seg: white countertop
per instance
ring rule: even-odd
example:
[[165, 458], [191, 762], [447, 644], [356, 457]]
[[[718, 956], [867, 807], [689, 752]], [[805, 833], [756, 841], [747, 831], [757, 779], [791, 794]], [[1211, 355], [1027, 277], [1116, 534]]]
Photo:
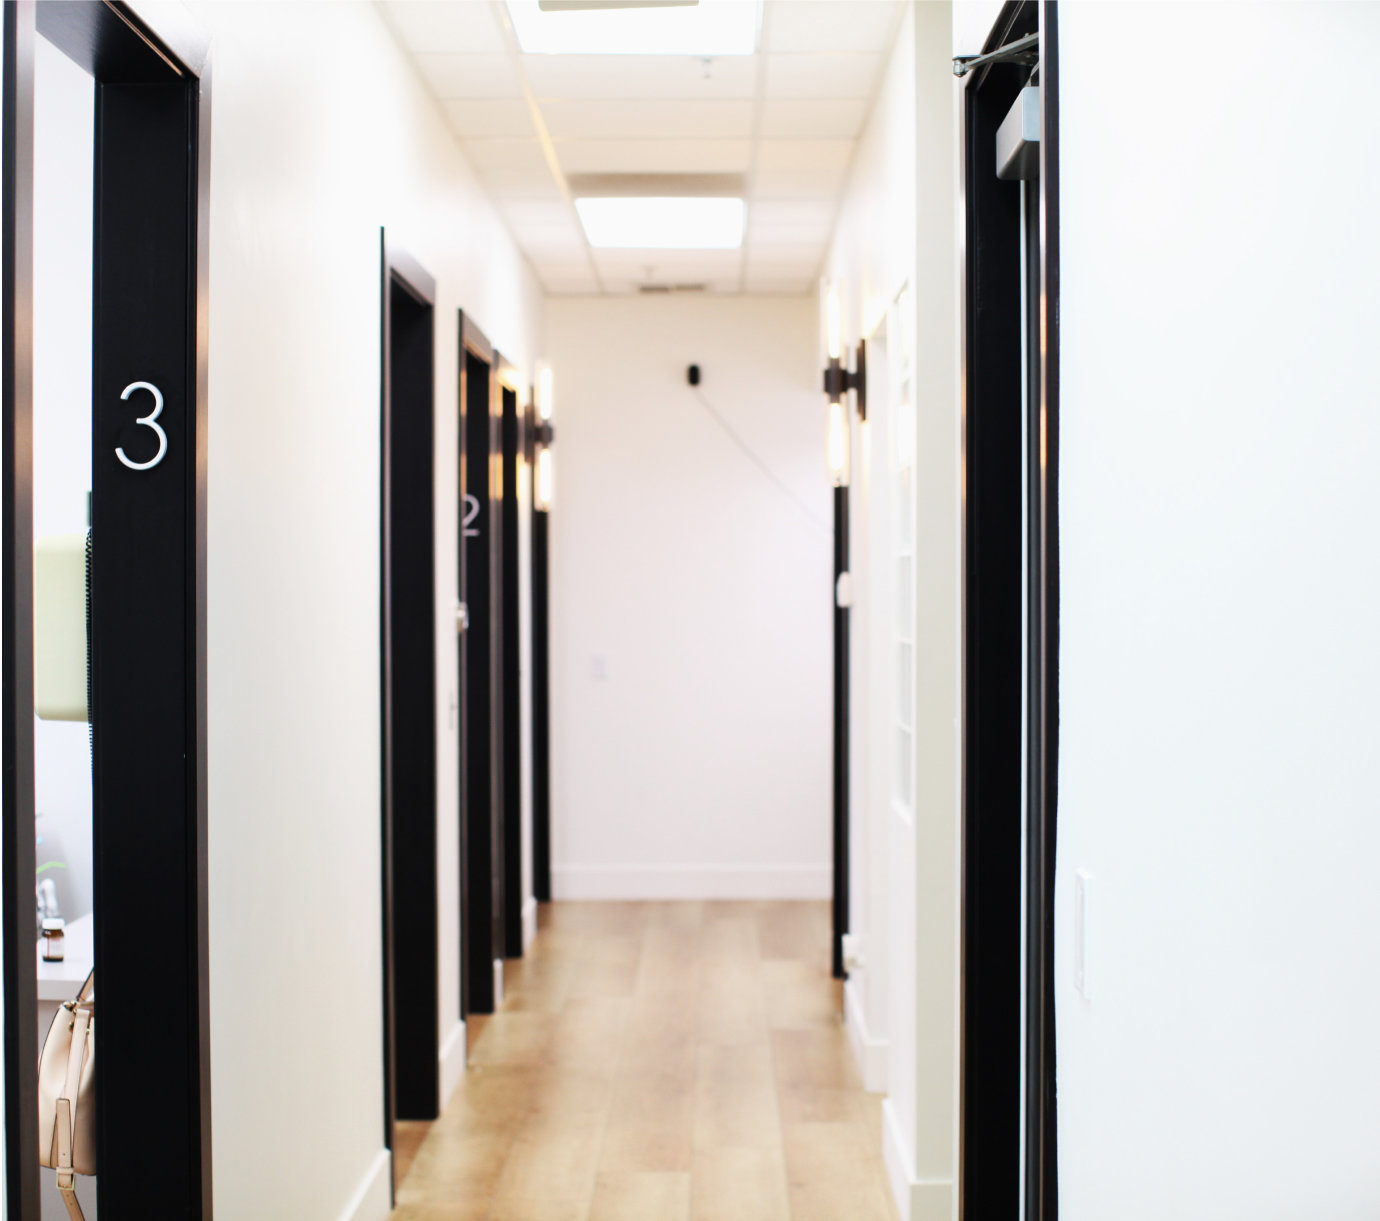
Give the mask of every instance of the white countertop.
[[73, 998], [92, 969], [94, 958], [94, 913], [89, 913], [65, 924], [65, 959], [61, 962], [45, 962], [42, 955], [43, 945], [41, 938], [36, 946], [37, 974], [37, 997], [39, 1001], [60, 1002]]

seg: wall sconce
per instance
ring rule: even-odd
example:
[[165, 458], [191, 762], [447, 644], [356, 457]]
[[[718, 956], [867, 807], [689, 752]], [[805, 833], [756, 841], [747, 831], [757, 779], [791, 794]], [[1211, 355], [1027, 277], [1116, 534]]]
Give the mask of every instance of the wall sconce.
[[537, 418], [535, 432], [536, 460], [534, 486], [534, 508], [540, 512], [548, 512], [551, 506], [553, 491], [553, 463], [552, 446], [554, 439], [552, 369], [548, 366], [542, 366], [539, 371], [537, 385], [534, 394]]
[[837, 285], [830, 284], [826, 296], [826, 336], [828, 361], [823, 374], [823, 390], [829, 409], [829, 426], [828, 449], [830, 470], [836, 487], [846, 485], [849, 477], [849, 426], [844, 400], [850, 391], [854, 392], [859, 418], [866, 420], [866, 357], [865, 342], [860, 342], [857, 351], [856, 366], [853, 370], [847, 369], [846, 352], [842, 342], [842, 308]]

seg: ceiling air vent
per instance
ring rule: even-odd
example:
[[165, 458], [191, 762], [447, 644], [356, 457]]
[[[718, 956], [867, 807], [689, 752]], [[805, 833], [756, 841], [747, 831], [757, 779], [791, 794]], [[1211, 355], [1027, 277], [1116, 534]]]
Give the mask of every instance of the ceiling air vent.
[[665, 284], [645, 283], [638, 285], [638, 292], [642, 294], [661, 294], [702, 293], [707, 291], [708, 287], [707, 283]]

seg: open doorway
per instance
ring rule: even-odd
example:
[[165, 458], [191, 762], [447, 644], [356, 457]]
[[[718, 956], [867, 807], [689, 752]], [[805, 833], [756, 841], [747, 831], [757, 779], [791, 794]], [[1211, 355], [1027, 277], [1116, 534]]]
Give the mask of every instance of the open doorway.
[[434, 434], [434, 279], [412, 259], [383, 236], [382, 251], [382, 490], [381, 497], [382, 821], [384, 932], [385, 1139], [399, 1171], [395, 1124], [401, 1120], [433, 1120], [439, 1112], [438, 938], [435, 673]]
[[[34, 1064], [45, 1029], [36, 1008], [45, 995], [71, 1001], [91, 968], [98, 979], [100, 1088], [87, 1108], [95, 1127], [86, 1158], [75, 1141], [76, 1199], [87, 1214], [197, 1216], [210, 1209], [209, 993], [206, 900], [206, 307], [209, 135], [204, 44], [186, 30], [159, 30], [110, 5], [7, 5], [4, 10], [4, 626], [4, 932], [6, 1213], [27, 1219], [67, 1215], [67, 1206], [39, 1162], [59, 1146], [56, 1115], [44, 1140]], [[61, 861], [36, 855], [34, 748], [41, 734], [41, 758], [82, 782], [60, 792], [45, 778], [39, 788], [67, 840]], [[40, 863], [66, 875], [60, 893], [73, 920], [56, 915], [36, 952], [35, 874]], [[149, 1131], [179, 1132], [176, 1142], [150, 1142]], [[35, 150], [43, 145], [43, 180], [35, 177]], [[41, 108], [35, 107], [37, 72], [43, 72]]]

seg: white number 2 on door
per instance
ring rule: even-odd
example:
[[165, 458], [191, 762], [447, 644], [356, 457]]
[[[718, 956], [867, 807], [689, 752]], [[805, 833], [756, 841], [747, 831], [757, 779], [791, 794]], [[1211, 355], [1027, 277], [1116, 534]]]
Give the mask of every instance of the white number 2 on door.
[[479, 537], [480, 533], [479, 528], [470, 528], [479, 516], [481, 509], [481, 502], [477, 497], [471, 494], [464, 495], [465, 509], [463, 520], [463, 538]]

